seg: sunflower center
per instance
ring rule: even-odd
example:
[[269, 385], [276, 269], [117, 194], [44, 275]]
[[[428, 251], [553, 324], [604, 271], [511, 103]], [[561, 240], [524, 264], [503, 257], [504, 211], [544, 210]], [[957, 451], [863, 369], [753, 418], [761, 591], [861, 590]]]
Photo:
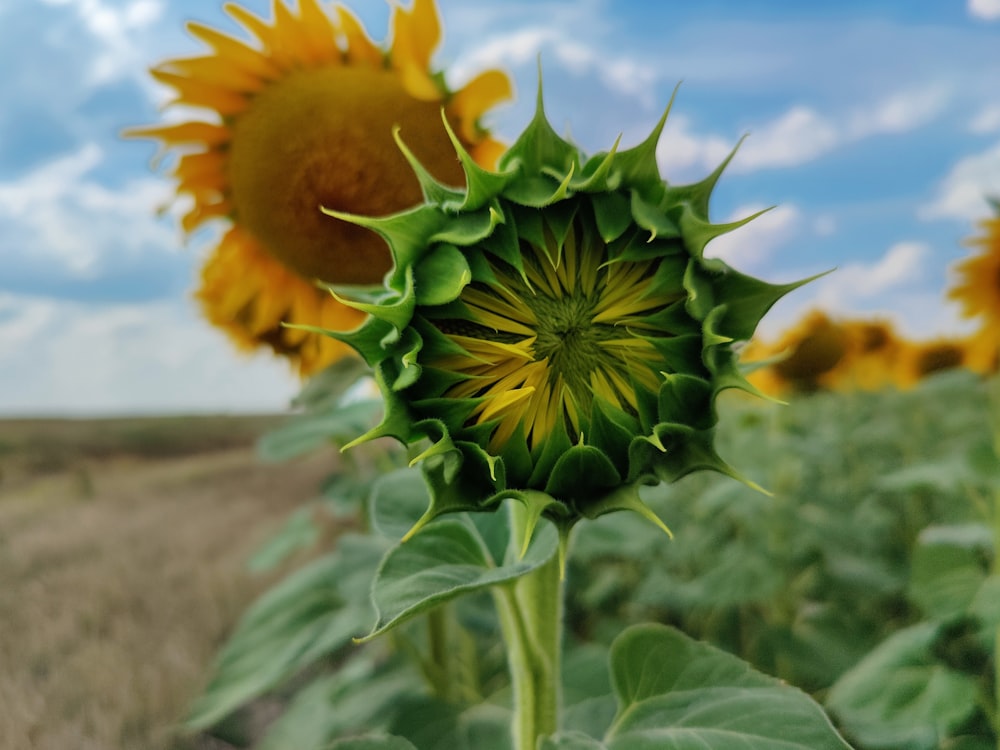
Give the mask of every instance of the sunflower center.
[[655, 392], [660, 385], [660, 371], [668, 367], [652, 341], [672, 335], [655, 322], [657, 314], [684, 295], [684, 289], [656, 283], [659, 261], [609, 262], [609, 251], [584, 210], [580, 211], [560, 243], [548, 228], [542, 245], [521, 237], [519, 247], [522, 270], [487, 252], [483, 259], [490, 265], [493, 279], [468, 285], [460, 296], [467, 318], [430, 318], [432, 323], [459, 348], [433, 354], [424, 362], [434, 368], [468, 376], [445, 391], [445, 396], [478, 400], [469, 424], [494, 422], [496, 426], [488, 445], [498, 452], [520, 427], [530, 450], [560, 425], [573, 441], [585, 432], [596, 399], [630, 414], [637, 413], [637, 388]]
[[303, 276], [335, 283], [379, 283], [392, 262], [384, 240], [369, 230], [330, 217], [320, 212], [320, 206], [360, 215], [379, 216], [398, 212], [419, 203], [423, 197], [415, 176], [393, 140], [392, 129], [398, 124], [407, 145], [437, 179], [451, 185], [464, 185], [464, 175], [440, 118], [441, 101], [421, 101], [407, 94], [397, 75], [391, 71], [351, 66], [326, 67], [296, 72], [266, 88], [255, 98], [250, 110], [233, 122], [229, 175], [236, 217], [274, 257]]
[[611, 326], [598, 325], [593, 322], [600, 298], [588, 298], [577, 292], [571, 296], [555, 299], [539, 295], [525, 297], [526, 304], [533, 311], [538, 322], [533, 352], [535, 361], [548, 359], [551, 381], [563, 380], [578, 403], [590, 404], [590, 373], [598, 367], [622, 367], [623, 363], [612, 360], [602, 343], [616, 336]]

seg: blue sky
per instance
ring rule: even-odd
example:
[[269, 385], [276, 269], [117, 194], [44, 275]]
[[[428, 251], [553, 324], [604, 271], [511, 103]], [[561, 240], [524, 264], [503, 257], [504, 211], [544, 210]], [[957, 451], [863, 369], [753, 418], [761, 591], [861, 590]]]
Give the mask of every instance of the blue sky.
[[[533, 105], [537, 58], [543, 61], [547, 112], [555, 125], [590, 152], [608, 148], [620, 132], [626, 145], [646, 136], [678, 83], [682, 82], [658, 155], [665, 178], [677, 183], [698, 179], [713, 168], [744, 134], [749, 134], [716, 193], [713, 218], [726, 221], [772, 205], [773, 211], [708, 248], [742, 270], [773, 280], [790, 280], [834, 267], [838, 270], [779, 304], [764, 322], [764, 333], [775, 334], [812, 305], [842, 314], [885, 315], [911, 337], [930, 338], [967, 329], [943, 298], [949, 266], [967, 252], [960, 243], [989, 212], [982, 195], [1000, 193], [1000, 0], [843, 0], [837, 3], [788, 3], [781, 0], [661, 0], [439, 0], [446, 37], [434, 60], [455, 87], [486, 67], [502, 66], [515, 78], [518, 99], [492, 113], [488, 122], [508, 141], [527, 123]], [[223, 335], [200, 320], [190, 295], [212, 233], [184, 242], [174, 216], [154, 213], [171, 194], [170, 183], [149, 168], [153, 144], [120, 140], [122, 126], [155, 122], [165, 94], [144, 71], [163, 57], [197, 54], [202, 48], [183, 31], [184, 19], [198, 19], [234, 31], [216, 3], [197, 0], [15, 0], [0, 4], [0, 290], [0, 414], [30, 414], [272, 410], [284, 407], [299, 385], [286, 364], [266, 356], [236, 355]], [[349, 2], [377, 40], [385, 37], [389, 7], [383, 0]], [[245, 0], [246, 7], [268, 16], [268, 2]]]

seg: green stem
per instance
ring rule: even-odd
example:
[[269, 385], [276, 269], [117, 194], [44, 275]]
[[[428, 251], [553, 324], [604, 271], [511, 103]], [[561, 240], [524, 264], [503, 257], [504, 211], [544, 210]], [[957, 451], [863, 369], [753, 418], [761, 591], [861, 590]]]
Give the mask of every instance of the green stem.
[[[555, 555], [552, 560], [507, 586], [493, 588], [493, 592], [505, 643], [512, 684], [514, 715], [512, 727], [515, 750], [535, 750], [538, 738], [557, 732], [560, 696], [560, 657], [561, 647], [563, 583], [558, 559]], [[510, 521], [512, 550], [520, 550], [522, 542], [523, 507], [514, 501], [511, 505]]]

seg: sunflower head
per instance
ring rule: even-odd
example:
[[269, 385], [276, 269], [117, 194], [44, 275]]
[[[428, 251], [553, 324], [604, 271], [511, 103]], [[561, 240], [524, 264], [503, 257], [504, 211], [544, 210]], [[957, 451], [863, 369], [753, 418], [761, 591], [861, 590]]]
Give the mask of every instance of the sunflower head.
[[905, 350], [900, 362], [897, 379], [899, 385], [905, 388], [912, 387], [922, 380], [941, 372], [966, 367], [970, 351], [966, 339], [941, 339], [910, 344]]
[[980, 251], [955, 266], [957, 282], [948, 292], [949, 297], [959, 302], [964, 316], [978, 320], [981, 327], [968, 343], [973, 350], [969, 366], [980, 372], [989, 372], [998, 370], [997, 362], [1000, 358], [1000, 201], [992, 200], [995, 216], [980, 223], [981, 233], [967, 243]]
[[476, 160], [491, 167], [502, 148], [479, 123], [486, 110], [511, 94], [510, 82], [501, 71], [488, 70], [453, 92], [429, 63], [442, 33], [434, 0], [413, 0], [411, 8], [394, 7], [391, 22], [391, 43], [385, 48], [373, 43], [354, 15], [341, 5], [328, 12], [315, 0], [274, 0], [271, 19], [261, 18], [234, 2], [224, 8], [244, 33], [236, 37], [199, 23], [189, 23], [188, 31], [208, 48], [199, 56], [168, 60], [151, 69], [153, 77], [176, 93], [171, 102], [197, 113], [191, 120], [133, 129], [129, 135], [156, 139], [177, 157], [172, 172], [178, 192], [189, 203], [181, 224], [189, 234], [209, 220], [221, 219], [228, 225], [219, 244], [206, 263], [198, 296], [208, 318], [248, 349], [263, 345], [293, 360], [306, 375], [345, 353], [338, 341], [282, 326], [291, 323], [347, 329], [357, 326], [360, 317], [315, 286], [314, 281], [357, 284], [379, 283], [392, 264], [383, 240], [365, 228], [321, 214], [320, 205], [355, 214], [386, 216], [421, 202], [421, 186], [392, 140], [393, 126], [405, 127], [411, 148], [438, 180], [458, 186], [465, 180], [440, 113]]
[[706, 242], [748, 221], [715, 225], [708, 220], [709, 197], [727, 161], [697, 185], [668, 186], [659, 174], [654, 152], [666, 115], [646, 141], [633, 148], [586, 156], [551, 130], [539, 98], [536, 116], [493, 173], [477, 166], [454, 134], [451, 139], [465, 173], [466, 190], [452, 189], [435, 180], [400, 138], [400, 145], [424, 187], [425, 204], [385, 219], [336, 215], [382, 234], [390, 248], [395, 265], [380, 293], [346, 302], [370, 317], [356, 332], [330, 334], [353, 345], [374, 368], [387, 404], [383, 424], [359, 440], [391, 435], [405, 443], [425, 443], [419, 456], [433, 492], [425, 521], [449, 510], [484, 510], [511, 496], [567, 528], [580, 519], [626, 508], [650, 515], [638, 497], [639, 484], [670, 481], [699, 468], [734, 474], [714, 451], [715, 397], [725, 387], [749, 387], [735, 366], [732, 344], [749, 338], [766, 309], [798, 284], [769, 285], [702, 255]]
[[781, 336], [774, 344], [765, 345], [755, 341], [743, 353], [746, 360], [772, 360], [769, 364], [754, 371], [749, 378], [754, 385], [765, 393], [776, 395], [788, 392], [810, 392], [832, 386], [836, 373], [842, 369], [849, 350], [849, 339], [847, 331], [823, 312], [815, 310], [806, 314], [801, 321]]

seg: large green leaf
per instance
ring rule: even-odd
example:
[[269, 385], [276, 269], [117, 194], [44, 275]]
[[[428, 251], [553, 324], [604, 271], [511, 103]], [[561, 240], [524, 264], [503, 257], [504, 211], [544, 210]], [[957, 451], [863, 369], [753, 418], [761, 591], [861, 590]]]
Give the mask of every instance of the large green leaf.
[[371, 608], [367, 598], [370, 580], [386, 547], [385, 542], [371, 537], [349, 535], [339, 538], [337, 552], [316, 561], [285, 579], [265, 594], [247, 611], [217, 659], [212, 680], [203, 695], [195, 702], [187, 722], [191, 728], [201, 729], [211, 726], [242, 704], [267, 692], [304, 668], [335, 652], [363, 632], [371, 617]]
[[866, 747], [877, 748], [905, 747], [914, 750], [937, 748], [940, 742], [966, 721], [975, 711], [978, 688], [973, 678], [952, 670], [937, 661], [931, 651], [938, 637], [938, 626], [934, 623], [922, 623], [896, 632], [835, 683], [828, 696], [827, 706], [839, 718], [846, 730]]
[[613, 643], [610, 656], [612, 681], [619, 704], [618, 713], [604, 740], [609, 750], [829, 750], [849, 749], [818, 705], [803, 692], [752, 669], [748, 664], [707, 644], [694, 640], [675, 629], [658, 625], [640, 625], [629, 628]]
[[373, 637], [437, 605], [462, 595], [513, 581], [547, 562], [556, 552], [558, 542], [556, 530], [548, 523], [539, 528], [523, 559], [508, 545], [506, 559], [498, 561], [490, 554], [489, 548], [475, 526], [467, 519], [448, 518], [432, 523], [411, 538], [390, 550], [378, 570], [372, 589], [372, 598], [376, 608], [377, 620], [368, 637]]

